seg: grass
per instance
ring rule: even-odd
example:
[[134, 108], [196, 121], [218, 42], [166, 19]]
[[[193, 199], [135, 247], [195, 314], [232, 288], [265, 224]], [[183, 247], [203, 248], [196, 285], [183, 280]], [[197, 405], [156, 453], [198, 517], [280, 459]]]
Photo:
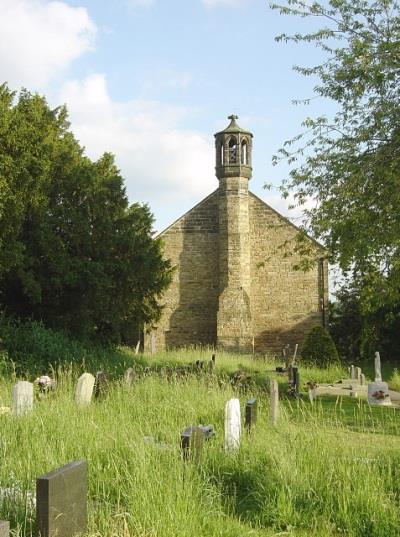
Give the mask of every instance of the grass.
[[[126, 349], [120, 349], [112, 368], [107, 353], [90, 358], [89, 363], [57, 366], [58, 388], [55, 394], [36, 402], [33, 413], [25, 417], [0, 416], [0, 480], [1, 486], [21, 491], [22, 496], [0, 502], [0, 518], [10, 520], [14, 537], [35, 535], [34, 514], [27, 493], [34, 490], [36, 477], [71, 461], [84, 458], [89, 462], [89, 537], [212, 537], [311, 536], [387, 537], [400, 535], [399, 501], [400, 477], [398, 444], [400, 427], [400, 414], [394, 409], [371, 408], [362, 400], [329, 398], [319, 399], [313, 407], [307, 400], [281, 400], [281, 420], [276, 428], [269, 425], [268, 408], [269, 401], [264, 382], [266, 375], [273, 376], [274, 363], [266, 360], [218, 354], [216, 374], [192, 374], [184, 378], [161, 379], [161, 372], [167, 368], [211, 357], [211, 350], [192, 349], [137, 358]], [[259, 416], [256, 428], [251, 435], [243, 434], [240, 451], [227, 455], [223, 450], [224, 406], [229, 397], [239, 397], [242, 404], [254, 394], [259, 400]], [[72, 397], [77, 376], [84, 370], [107, 369], [113, 379], [109, 393], [104, 400], [96, 401], [88, 408], [77, 410]], [[217, 436], [205, 445], [202, 464], [183, 463], [179, 449], [180, 434], [189, 424], [214, 424]], [[332, 381], [346, 374], [339, 367], [322, 370], [302, 367], [302, 380]], [[255, 382], [246, 389], [236, 389], [229, 383], [229, 375], [238, 368], [252, 373]], [[14, 375], [11, 371], [0, 380], [0, 397], [9, 405]], [[119, 381], [124, 368], [132, 365], [138, 370], [138, 378], [131, 388]], [[286, 378], [278, 375], [282, 393]], [[144, 370], [149, 364], [153, 371]]]

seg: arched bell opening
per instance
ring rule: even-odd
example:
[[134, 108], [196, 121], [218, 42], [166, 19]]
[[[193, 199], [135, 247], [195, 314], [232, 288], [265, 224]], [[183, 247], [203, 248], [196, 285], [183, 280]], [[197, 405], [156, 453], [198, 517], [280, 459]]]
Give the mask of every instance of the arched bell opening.
[[235, 137], [231, 137], [229, 141], [228, 148], [229, 160], [229, 164], [236, 164], [237, 162], [237, 142]]

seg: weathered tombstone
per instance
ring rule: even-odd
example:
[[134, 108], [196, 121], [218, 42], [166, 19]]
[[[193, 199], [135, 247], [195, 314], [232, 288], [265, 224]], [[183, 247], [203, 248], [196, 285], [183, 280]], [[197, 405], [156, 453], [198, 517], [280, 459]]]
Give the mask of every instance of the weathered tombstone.
[[134, 369], [130, 367], [130, 368], [127, 369], [124, 374], [124, 383], [129, 386], [131, 386], [133, 383], [135, 379], [135, 373]]
[[206, 437], [204, 429], [200, 426], [189, 426], [181, 435], [181, 444], [182, 452], [184, 460], [190, 460], [196, 463], [200, 463], [201, 461], [204, 441]]
[[391, 401], [388, 386], [386, 382], [379, 381], [381, 382], [375, 382], [368, 384], [368, 404], [376, 406], [391, 406]]
[[365, 384], [365, 375], [362, 373], [361, 372], [360, 379], [360, 385], [364, 386]]
[[362, 371], [360, 367], [356, 367], [356, 372], [355, 376], [358, 384], [361, 384], [361, 379]]
[[95, 377], [89, 373], [84, 373], [78, 380], [75, 393], [75, 401], [78, 406], [86, 406], [90, 404], [93, 392], [95, 381]]
[[151, 355], [157, 354], [156, 353], [156, 336], [154, 332], [152, 332], [150, 336], [150, 347]]
[[9, 528], [10, 530], [9, 522], [7, 521], [1, 521], [0, 519], [0, 537], [9, 537]]
[[300, 377], [299, 368], [295, 365], [292, 369], [292, 378], [293, 376], [292, 384], [295, 397], [299, 397], [300, 387]]
[[103, 397], [107, 394], [109, 387], [109, 385], [107, 375], [104, 371], [98, 371], [95, 377], [94, 392], [95, 399]]
[[226, 403], [225, 410], [225, 438], [224, 440], [225, 450], [230, 451], [238, 449], [240, 445], [241, 423], [240, 401], [236, 398], [233, 398]]
[[74, 537], [85, 532], [87, 527], [87, 461], [75, 461], [49, 473], [37, 478], [36, 485], [36, 509], [38, 530], [40, 537]]
[[356, 369], [354, 365], [351, 365], [350, 370], [350, 377], [352, 380], [356, 379]]
[[271, 378], [270, 383], [270, 418], [273, 425], [277, 424], [279, 417], [279, 389], [277, 380]]
[[256, 398], [252, 398], [246, 402], [245, 413], [245, 424], [248, 431], [249, 433], [256, 424], [257, 420], [257, 400]]
[[21, 416], [28, 413], [32, 410], [33, 406], [33, 384], [29, 382], [25, 381], [20, 381], [13, 387], [12, 409], [12, 413], [16, 416]]
[[380, 354], [379, 352], [375, 352], [375, 382], [381, 382], [382, 380], [381, 365]]

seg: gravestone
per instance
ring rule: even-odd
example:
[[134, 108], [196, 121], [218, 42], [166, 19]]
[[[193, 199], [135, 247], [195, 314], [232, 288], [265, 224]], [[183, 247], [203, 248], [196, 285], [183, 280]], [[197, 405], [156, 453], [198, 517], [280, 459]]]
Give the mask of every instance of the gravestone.
[[375, 382], [368, 384], [368, 404], [376, 406], [391, 406], [391, 402], [388, 385], [386, 382], [379, 381], [381, 382]]
[[181, 446], [184, 460], [190, 460], [196, 463], [200, 463], [201, 462], [203, 446], [205, 438], [205, 434], [204, 429], [200, 426], [189, 426], [181, 435]]
[[354, 365], [351, 365], [350, 370], [350, 377], [352, 380], [356, 379], [356, 369]]
[[36, 485], [36, 505], [37, 525], [40, 537], [74, 537], [85, 532], [87, 525], [87, 461], [75, 461], [49, 473], [37, 478]]
[[277, 380], [271, 378], [270, 385], [270, 419], [272, 424], [275, 425], [277, 424], [279, 417], [279, 389]]
[[225, 450], [230, 451], [234, 450], [239, 448], [240, 444], [241, 424], [241, 420], [240, 403], [239, 399], [233, 398], [226, 403], [225, 410], [225, 435], [224, 442]]
[[24, 381], [20, 381], [13, 387], [12, 407], [12, 411], [13, 415], [17, 416], [21, 416], [30, 412], [33, 408], [33, 384], [29, 382]]
[[9, 528], [10, 530], [9, 522], [7, 521], [1, 521], [0, 519], [0, 537], [9, 537]]
[[94, 391], [94, 395], [96, 399], [103, 397], [107, 394], [109, 387], [108, 379], [107, 374], [103, 371], [98, 371], [96, 374], [95, 378]]
[[362, 371], [360, 367], [356, 367], [355, 370], [355, 377], [357, 381], [358, 384], [361, 384], [361, 379]]
[[299, 368], [295, 365], [292, 369], [292, 375], [293, 377], [292, 384], [295, 397], [299, 397], [300, 387], [300, 375]]
[[360, 385], [364, 386], [365, 384], [365, 375], [362, 373], [361, 372], [360, 379]]
[[124, 374], [124, 383], [129, 386], [131, 386], [133, 383], [135, 379], [135, 373], [134, 369], [130, 367], [130, 368], [127, 369]]
[[375, 352], [375, 382], [381, 382], [382, 380], [381, 365], [380, 354], [379, 352]]
[[249, 433], [256, 424], [257, 420], [257, 400], [256, 398], [252, 398], [246, 402], [245, 413], [245, 424], [248, 431]]
[[78, 380], [75, 393], [75, 401], [78, 406], [86, 406], [90, 404], [93, 392], [95, 381], [95, 377], [89, 373], [84, 373]]

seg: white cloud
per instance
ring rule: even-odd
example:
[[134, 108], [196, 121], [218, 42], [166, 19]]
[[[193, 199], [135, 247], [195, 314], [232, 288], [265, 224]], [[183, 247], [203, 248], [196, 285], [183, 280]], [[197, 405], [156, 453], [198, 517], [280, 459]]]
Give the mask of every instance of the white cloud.
[[207, 7], [216, 7], [220, 6], [235, 7], [239, 7], [245, 4], [249, 0], [202, 0], [203, 4]]
[[7, 81], [12, 88], [22, 86], [38, 88], [44, 87], [50, 80], [67, 69], [71, 62], [92, 48], [96, 31], [96, 26], [91, 20], [86, 9], [81, 7], [73, 7], [62, 1], [30, 0], [0, 0], [0, 65], [1, 81]]
[[112, 151], [116, 156], [117, 163], [126, 182], [128, 194], [132, 200], [146, 201], [153, 205], [181, 203], [188, 204], [198, 201], [217, 187], [217, 182], [214, 176], [214, 153], [211, 137], [195, 131], [182, 128], [181, 123], [190, 111], [182, 107], [171, 106], [161, 102], [139, 99], [121, 103], [113, 101], [108, 93], [105, 76], [101, 74], [94, 74], [82, 81], [70, 81], [64, 85], [58, 101], [67, 103], [70, 114], [72, 129], [91, 158], [97, 158], [105, 151]]

